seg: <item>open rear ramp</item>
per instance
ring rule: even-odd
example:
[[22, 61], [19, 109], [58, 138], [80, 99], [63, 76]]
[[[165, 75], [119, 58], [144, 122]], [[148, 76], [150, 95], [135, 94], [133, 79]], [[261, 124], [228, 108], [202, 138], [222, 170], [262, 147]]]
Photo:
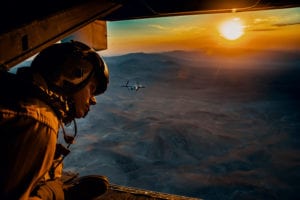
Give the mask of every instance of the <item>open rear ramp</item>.
[[122, 186], [118, 185], [111, 184], [108, 191], [102, 196], [96, 199], [99, 200], [202, 200], [198, 198], [196, 198], [183, 196], [158, 192], [147, 190], [131, 187]]

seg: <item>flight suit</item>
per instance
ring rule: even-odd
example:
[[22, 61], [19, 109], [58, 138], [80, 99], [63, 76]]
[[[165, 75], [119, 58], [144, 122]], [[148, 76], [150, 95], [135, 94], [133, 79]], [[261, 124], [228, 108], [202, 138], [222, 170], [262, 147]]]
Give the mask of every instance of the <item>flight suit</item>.
[[12, 200], [27, 200], [32, 190], [46, 173], [50, 170], [53, 162], [59, 129], [59, 121], [52, 108], [43, 101], [37, 98], [30, 96], [31, 91], [22, 84], [17, 85], [18, 82], [15, 75], [3, 76], [1, 73], [0, 80], [0, 134], [1, 138], [0, 143], [1, 148], [0, 157], [2, 161], [0, 165], [0, 199], [3, 200], [7, 199]]

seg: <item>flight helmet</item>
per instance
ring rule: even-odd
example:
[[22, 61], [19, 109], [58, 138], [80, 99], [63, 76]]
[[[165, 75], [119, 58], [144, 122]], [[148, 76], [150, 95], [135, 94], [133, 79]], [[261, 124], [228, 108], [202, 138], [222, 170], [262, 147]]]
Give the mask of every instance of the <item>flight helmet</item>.
[[72, 42], [61, 43], [57, 43], [50, 46], [41, 51], [34, 59], [31, 64], [31, 69], [34, 71], [39, 73], [45, 80], [49, 88], [55, 92], [66, 96], [70, 96], [84, 87], [85, 87], [93, 77], [97, 82], [97, 87], [94, 95], [98, 95], [104, 92], [107, 88], [109, 80], [109, 74], [107, 66], [105, 62], [98, 53], [82, 42], [76, 41], [70, 41]]

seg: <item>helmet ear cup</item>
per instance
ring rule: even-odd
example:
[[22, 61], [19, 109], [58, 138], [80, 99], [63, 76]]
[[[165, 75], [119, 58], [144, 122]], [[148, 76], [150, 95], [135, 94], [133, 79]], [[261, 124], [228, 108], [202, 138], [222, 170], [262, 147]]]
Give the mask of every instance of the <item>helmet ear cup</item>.
[[76, 69], [74, 73], [75, 77], [79, 77], [77, 78], [82, 77], [83, 73], [81, 67], [80, 69]]

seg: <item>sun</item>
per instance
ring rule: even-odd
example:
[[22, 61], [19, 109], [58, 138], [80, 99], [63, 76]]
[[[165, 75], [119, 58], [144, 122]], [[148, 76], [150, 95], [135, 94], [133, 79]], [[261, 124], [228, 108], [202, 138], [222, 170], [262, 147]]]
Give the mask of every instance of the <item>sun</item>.
[[221, 24], [219, 28], [219, 33], [220, 31], [221, 36], [228, 40], [235, 40], [241, 37], [244, 33], [244, 26], [240, 18], [234, 18], [229, 20], [228, 20]]

